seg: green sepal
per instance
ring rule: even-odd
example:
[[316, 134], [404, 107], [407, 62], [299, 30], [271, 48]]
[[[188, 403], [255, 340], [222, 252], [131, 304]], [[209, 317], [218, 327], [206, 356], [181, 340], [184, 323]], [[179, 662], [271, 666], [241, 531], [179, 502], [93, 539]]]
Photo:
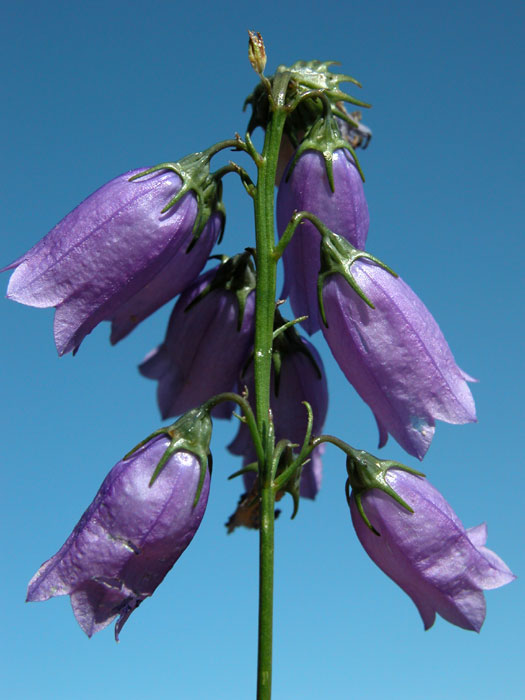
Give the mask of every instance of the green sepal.
[[191, 154], [176, 162], [164, 162], [143, 171], [131, 177], [130, 182], [152, 173], [167, 170], [174, 172], [179, 176], [182, 182], [181, 188], [177, 193], [163, 208], [160, 213], [164, 214], [177, 204], [187, 193], [193, 192], [196, 197], [198, 210], [192, 231], [195, 243], [213, 212], [218, 212], [225, 220], [225, 212], [222, 200], [222, 181], [210, 172], [210, 160], [217, 151], [217, 147], [215, 146], [205, 151]]
[[354, 262], [359, 259], [369, 260], [387, 271], [394, 277], [398, 276], [390, 267], [371, 254], [357, 249], [344, 238], [323, 227], [321, 246], [321, 267], [317, 282], [317, 291], [318, 301], [321, 317], [325, 327], [328, 327], [322, 294], [324, 283], [327, 277], [333, 274], [340, 274], [369, 307], [375, 309], [374, 305], [361, 289], [351, 273], [351, 267]]
[[276, 398], [279, 394], [280, 384], [280, 375], [283, 358], [287, 355], [299, 352], [306, 356], [312, 365], [320, 380], [322, 377], [322, 373], [314, 357], [295, 329], [295, 323], [285, 321], [277, 307], [275, 311], [274, 322], [274, 339], [272, 349], [272, 361], [274, 372], [274, 391]]
[[313, 124], [299, 145], [286, 175], [286, 181], [289, 179], [300, 156], [307, 150], [317, 150], [324, 158], [326, 171], [331, 191], [335, 191], [333, 172], [333, 155], [336, 150], [346, 150], [350, 153], [363, 182], [365, 178], [354, 149], [348, 141], [343, 138], [332, 114], [328, 111]]
[[241, 330], [244, 314], [247, 299], [250, 293], [254, 291], [256, 286], [256, 275], [252, 257], [252, 251], [248, 248], [244, 253], [235, 255], [229, 259], [227, 256], [221, 256], [221, 264], [218, 268], [214, 277], [206, 287], [192, 301], [186, 308], [185, 312], [190, 311], [201, 300], [212, 291], [218, 289], [231, 291], [235, 296], [238, 306], [238, 314], [237, 331]]
[[[386, 479], [386, 474], [389, 469], [398, 469], [422, 477], [426, 476], [423, 473], [392, 460], [382, 460], [363, 450], [356, 450], [348, 446], [346, 450], [347, 458], [346, 464], [348, 476], [345, 488], [348, 505], [353, 494], [357, 509], [369, 529], [376, 535], [380, 535], [370, 522], [364, 510], [362, 502], [362, 494], [370, 490], [376, 488], [384, 492], [410, 513], [414, 512], [410, 505], [406, 503], [388, 483]], [[350, 486], [352, 490], [350, 494]]]
[[170, 438], [170, 442], [163, 455], [156, 466], [149, 483], [150, 488], [154, 483], [171, 456], [182, 451], [191, 453], [197, 457], [200, 467], [200, 475], [196, 494], [193, 505], [194, 508], [199, 500], [204, 482], [207, 469], [212, 470], [212, 458], [209, 448], [212, 431], [212, 423], [209, 410], [200, 407], [189, 411], [180, 417], [176, 422], [169, 426], [163, 427], [155, 431], [137, 445], [123, 457], [124, 461], [156, 437], [163, 435]]
[[307, 427], [302, 446], [297, 456], [292, 450], [299, 445], [291, 443], [289, 440], [281, 440], [277, 445], [272, 458], [272, 473], [274, 473], [274, 486], [277, 492], [284, 490], [292, 495], [294, 506], [293, 512], [291, 518], [294, 519], [298, 511], [300, 499], [300, 482], [303, 468], [308, 462], [312, 447], [310, 443], [313, 426], [313, 412], [309, 403], [303, 400], [307, 413]]
[[257, 462], [253, 462], [238, 470], [227, 477], [228, 480], [233, 480], [233, 479], [248, 473], [258, 473], [258, 466]]
[[[287, 440], [281, 440], [277, 445], [273, 456], [272, 461], [278, 463], [273, 465], [273, 470], [277, 477], [284, 472], [288, 471], [291, 466], [296, 463], [296, 459], [292, 449], [298, 446], [291, 443]], [[303, 465], [299, 462], [294, 469], [290, 471], [288, 478], [279, 490], [290, 494], [293, 502], [293, 510], [290, 519], [294, 519], [298, 513], [300, 501], [300, 483]]]
[[330, 72], [329, 67], [336, 62], [314, 60], [309, 62], [299, 61], [289, 67], [280, 65], [274, 75], [257, 85], [251, 95], [245, 100], [244, 107], [251, 105], [252, 113], [248, 126], [248, 133], [251, 133], [259, 126], [265, 129], [270, 119], [273, 106], [269, 94], [275, 83], [286, 79], [287, 84], [285, 100], [288, 114], [284, 130], [295, 147], [303, 135], [325, 110], [320, 94], [324, 95], [329, 101], [332, 113], [350, 123], [354, 122], [342, 105], [344, 101], [367, 109], [370, 105], [355, 98], [341, 90], [340, 83], [349, 82], [361, 88], [359, 81], [349, 75]]

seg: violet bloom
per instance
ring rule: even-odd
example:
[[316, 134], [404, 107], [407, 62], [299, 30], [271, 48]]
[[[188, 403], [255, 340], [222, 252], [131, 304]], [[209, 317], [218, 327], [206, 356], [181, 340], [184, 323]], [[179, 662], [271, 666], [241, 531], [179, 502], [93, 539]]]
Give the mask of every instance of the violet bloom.
[[[299, 157], [288, 180], [283, 179], [279, 187], [277, 201], [277, 220], [279, 234], [281, 237], [295, 211], [307, 211], [317, 216], [329, 229], [345, 238], [356, 248], [363, 250], [365, 246], [369, 223], [368, 207], [365, 199], [361, 177], [351, 156], [346, 149], [336, 149], [333, 154], [334, 193], [330, 188], [323, 154], [315, 150], [307, 150]], [[282, 295], [288, 297], [296, 316], [309, 316], [302, 324], [310, 335], [320, 328], [317, 307], [317, 278], [320, 267], [320, 250], [321, 236], [312, 223], [305, 221], [298, 226], [284, 253], [285, 282]]]
[[350, 498], [351, 516], [358, 538], [371, 559], [412, 598], [423, 620], [425, 630], [434, 624], [436, 612], [449, 622], [465, 629], [479, 631], [485, 618], [486, 606], [483, 591], [499, 587], [516, 578], [503, 561], [493, 552], [485, 547], [487, 532], [485, 524], [466, 530], [443, 496], [424, 478], [393, 468], [386, 472], [386, 482], [415, 512], [410, 513], [389, 495], [376, 488], [364, 491], [360, 495], [364, 512], [379, 535], [374, 534], [366, 524], [358, 511], [354, 494]]
[[380, 432], [380, 447], [385, 445], [389, 432], [408, 453], [422, 459], [433, 438], [436, 420], [459, 424], [476, 421], [474, 402], [466, 381], [474, 381], [459, 368], [439, 327], [427, 308], [404, 281], [376, 265], [360, 259], [351, 266], [351, 273], [358, 285], [375, 307], [371, 309], [339, 274], [329, 275], [323, 289], [323, 299], [328, 327], [322, 326], [324, 335], [336, 360], [349, 381], [374, 413]]
[[87, 198], [50, 231], [41, 241], [5, 269], [15, 269], [9, 282], [7, 297], [24, 304], [41, 308], [56, 307], [54, 326], [55, 342], [59, 355], [77, 350], [83, 339], [103, 320], [113, 320], [112, 342], [116, 342], [130, 332], [135, 325], [188, 285], [201, 270], [222, 228], [222, 215], [213, 214], [191, 252], [187, 253], [198, 211], [197, 199], [193, 192], [188, 192], [163, 214], [162, 211], [181, 189], [181, 179], [175, 172], [168, 170], [157, 171], [130, 182], [130, 178], [144, 170], [132, 170], [110, 181]]
[[[241, 310], [235, 290], [212, 286], [218, 267], [201, 275], [196, 282], [181, 295], [171, 315], [164, 342], [146, 356], [139, 369], [144, 376], [158, 381], [157, 400], [163, 418], [178, 415], [203, 403], [214, 395], [224, 392], [233, 391], [236, 381], [253, 345], [254, 331], [255, 294], [253, 290], [247, 293], [240, 323]], [[222, 402], [213, 411], [214, 416], [227, 418], [231, 416], [232, 406]], [[209, 287], [210, 291], [196, 302], [196, 298]]]
[[[311, 405], [313, 413], [313, 435], [321, 434], [326, 417], [328, 404], [328, 390], [322, 361], [314, 346], [301, 337], [298, 342], [305, 348], [303, 352], [298, 349], [283, 353], [279, 375], [278, 390], [276, 392], [275, 369], [272, 370], [270, 398], [270, 403], [274, 421], [276, 442], [282, 439], [287, 439], [302, 446], [307, 426], [307, 412], [302, 402], [306, 401]], [[311, 453], [309, 462], [303, 467], [300, 485], [300, 495], [305, 498], [314, 499], [320, 489], [322, 476], [322, 456], [324, 449], [323, 443]], [[243, 466], [256, 461], [256, 455], [247, 426], [241, 422], [237, 435], [227, 449], [234, 454], [243, 456]], [[246, 386], [251, 400], [255, 395], [253, 362], [239, 382], [240, 388]], [[245, 474], [245, 484], [247, 491], [253, 485], [253, 474]]]
[[143, 600], [152, 594], [192, 540], [200, 524], [206, 507], [209, 490], [209, 474], [207, 469], [198, 502], [194, 504], [200, 477], [200, 462], [194, 454], [182, 451], [172, 454], [153, 484], [149, 485], [153, 472], [171, 442], [167, 437], [156, 437], [129, 457], [117, 463], [105, 479], [94, 500], [58, 553], [42, 565], [29, 584], [27, 601], [43, 601], [55, 596], [70, 595], [73, 612], [79, 624], [89, 637], [109, 624], [118, 616], [115, 631], [116, 639], [131, 613]]

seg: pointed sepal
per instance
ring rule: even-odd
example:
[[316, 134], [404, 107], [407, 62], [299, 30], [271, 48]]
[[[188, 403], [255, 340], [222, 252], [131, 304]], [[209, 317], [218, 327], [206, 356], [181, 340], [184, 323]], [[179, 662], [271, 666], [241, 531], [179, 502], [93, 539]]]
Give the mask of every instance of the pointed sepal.
[[248, 133], [251, 133], [259, 126], [265, 129], [270, 117], [272, 107], [269, 96], [275, 83], [283, 83], [287, 86], [284, 98], [285, 108], [289, 114], [285, 126], [285, 131], [294, 146], [298, 144], [304, 134], [326, 109], [322, 100], [327, 100], [333, 115], [355, 125], [357, 120], [347, 113], [343, 106], [344, 102], [366, 108], [371, 106], [341, 90], [340, 83], [349, 82], [360, 88], [362, 86], [354, 77], [340, 73], [333, 73], [328, 69], [335, 62], [308, 61], [299, 61], [290, 66], [280, 65], [274, 75], [261, 81], [246, 100], [244, 106], [251, 105], [252, 113], [248, 126]]
[[219, 212], [225, 219], [225, 213], [222, 201], [222, 182], [210, 172], [210, 161], [217, 151], [215, 146], [204, 151], [188, 155], [176, 162], [164, 162], [134, 175], [129, 181], [136, 180], [158, 171], [169, 170], [176, 173], [181, 179], [181, 187], [177, 193], [164, 207], [161, 211], [162, 214], [166, 213], [180, 201], [186, 194], [193, 193], [197, 201], [198, 210], [193, 229], [194, 241], [197, 240], [213, 212]]
[[286, 174], [286, 181], [288, 181], [298, 160], [305, 151], [312, 150], [318, 151], [324, 157], [326, 172], [331, 191], [335, 192], [333, 170], [333, 155], [336, 150], [345, 150], [349, 152], [364, 183], [365, 178], [354, 149], [349, 141], [343, 137], [335, 119], [330, 110], [328, 102], [328, 108], [323, 115], [316, 121], [312, 125], [298, 147]]
[[368, 528], [378, 536], [379, 534], [369, 521], [362, 504], [362, 494], [371, 489], [378, 489], [384, 492], [410, 513], [414, 513], [412, 507], [404, 501], [388, 483], [386, 476], [389, 469], [395, 469], [407, 472], [423, 478], [424, 474], [405, 465], [391, 460], [382, 460], [363, 450], [357, 450], [349, 447], [345, 450], [348, 458], [346, 463], [348, 478], [346, 484], [346, 495], [349, 506], [352, 493], [358, 510]]
[[200, 478], [194, 501], [195, 506], [199, 500], [207, 469], [211, 471], [212, 460], [209, 448], [212, 431], [212, 424], [209, 409], [201, 407], [189, 411], [182, 416], [174, 424], [156, 430], [127, 453], [122, 460], [126, 460], [137, 451], [153, 439], [161, 435], [169, 436], [170, 440], [169, 444], [154, 470], [149, 483], [151, 487], [172, 455], [182, 451], [196, 455], [200, 465]]
[[324, 283], [327, 277], [333, 274], [340, 274], [369, 307], [375, 309], [374, 305], [358, 285], [351, 272], [351, 266], [357, 259], [365, 259], [374, 263], [387, 271], [394, 277], [398, 276], [390, 267], [371, 254], [357, 249], [344, 238], [325, 229], [322, 233], [321, 250], [321, 268], [317, 282], [318, 303], [322, 320], [325, 326], [328, 327], [322, 294]]
[[218, 289], [231, 291], [235, 296], [238, 306], [238, 310], [237, 331], [241, 330], [247, 298], [255, 289], [256, 285], [256, 275], [252, 257], [252, 251], [248, 250], [243, 253], [235, 255], [229, 259], [227, 256], [221, 256], [221, 264], [217, 269], [215, 276], [210, 282], [192, 301], [185, 310], [188, 311], [196, 306], [198, 302], [211, 292]]

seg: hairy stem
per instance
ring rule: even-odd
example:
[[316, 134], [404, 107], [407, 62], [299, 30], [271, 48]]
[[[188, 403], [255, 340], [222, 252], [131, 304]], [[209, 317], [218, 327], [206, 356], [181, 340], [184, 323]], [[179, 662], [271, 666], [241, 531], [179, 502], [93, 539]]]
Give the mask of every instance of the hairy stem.
[[276, 270], [277, 262], [274, 255], [275, 236], [274, 231], [274, 182], [283, 128], [286, 116], [280, 91], [274, 103], [274, 110], [266, 131], [262, 157], [258, 165], [258, 179], [254, 202], [256, 238], [256, 297], [254, 363], [255, 385], [255, 412], [258, 430], [262, 440], [264, 459], [259, 465], [259, 481], [261, 516], [260, 533], [259, 610], [257, 700], [271, 700], [272, 662], [274, 539], [274, 513], [275, 495], [271, 471], [271, 461], [274, 445], [273, 431], [270, 418], [270, 384], [276, 285]]

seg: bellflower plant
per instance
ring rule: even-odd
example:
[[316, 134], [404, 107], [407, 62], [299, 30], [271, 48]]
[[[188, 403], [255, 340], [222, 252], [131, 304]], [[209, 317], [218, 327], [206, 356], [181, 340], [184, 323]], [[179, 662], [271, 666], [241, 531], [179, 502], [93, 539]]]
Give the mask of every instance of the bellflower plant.
[[[169, 435], [158, 434], [114, 466], [103, 482], [95, 498], [57, 554], [43, 564], [29, 583], [27, 601], [45, 601], [54, 596], [69, 595], [75, 617], [83, 630], [90, 637], [118, 617], [115, 629], [116, 640], [130, 615], [158, 586], [192, 540], [202, 520], [208, 499], [210, 477], [206, 462], [192, 451], [172, 450]], [[194, 418], [199, 424], [205, 451], [211, 432], [210, 418], [198, 416]], [[174, 433], [180, 441], [185, 426], [174, 425]], [[152, 480], [156, 468], [164, 456], [165, 462], [159, 474]]]
[[[422, 459], [432, 439], [436, 419], [460, 425], [477, 419], [467, 376], [458, 366], [434, 318], [410, 288], [373, 254], [364, 250], [370, 220], [363, 188], [364, 174], [354, 149], [367, 147], [372, 132], [344, 105], [370, 106], [342, 90], [342, 83], [360, 84], [351, 76], [330, 71], [331, 62], [299, 61], [265, 76], [266, 52], [261, 35], [250, 31], [249, 60], [260, 80], [246, 102], [252, 111], [245, 133], [177, 161], [123, 174], [87, 198], [31, 250], [4, 269], [13, 269], [7, 297], [36, 307], [55, 307], [55, 340], [59, 354], [76, 351], [87, 334], [104, 319], [112, 322], [111, 341], [115, 344], [155, 310], [178, 295], [163, 343], [149, 354], [139, 368], [143, 375], [158, 381], [157, 399], [163, 417], [183, 414], [176, 423], [153, 433], [114, 467], [64, 546], [40, 568], [29, 584], [28, 601], [69, 594], [75, 616], [88, 636], [116, 620], [116, 637], [135, 608], [155, 590], [192, 539], [202, 519], [209, 493], [211, 415], [240, 420], [230, 452], [242, 457], [242, 466], [230, 478], [243, 476], [247, 490], [227, 525], [230, 532], [240, 525], [258, 529], [259, 582], [257, 699], [271, 699], [276, 502], [291, 495], [294, 515], [320, 492], [322, 454], [328, 442], [347, 456], [347, 496], [357, 534], [372, 559], [413, 598], [428, 629], [437, 613], [454, 624], [479, 631], [485, 615], [484, 591], [512, 581], [510, 569], [485, 546], [485, 526], [465, 530], [443, 497], [416, 472], [395, 462], [381, 461], [324, 431], [328, 402], [327, 382], [319, 351], [296, 332], [300, 323], [310, 335], [320, 329], [343, 373], [376, 416], [382, 447], [390, 433], [408, 453]], [[255, 240], [244, 243], [242, 252], [222, 259], [216, 268], [202, 271], [226, 223], [221, 190], [226, 174], [236, 175], [253, 203]], [[284, 299], [276, 299], [278, 264], [284, 261], [284, 291], [296, 316], [287, 322], [278, 313]], [[209, 161], [226, 148], [248, 161], [248, 169], [231, 159], [212, 172]], [[251, 136], [256, 128], [264, 129], [263, 147], [258, 150]]]
[[349, 499], [352, 521], [360, 542], [371, 559], [411, 597], [421, 616], [426, 630], [434, 624], [436, 613], [453, 624], [468, 630], [479, 632], [485, 618], [486, 606], [483, 591], [497, 588], [512, 581], [515, 577], [505, 563], [493, 552], [485, 547], [487, 532], [485, 524], [465, 530], [460, 520], [440, 493], [425, 479], [391, 462], [382, 462], [365, 453], [357, 453], [355, 457], [349, 457], [349, 482], [356, 486]]
[[[245, 253], [223, 262], [221, 266], [203, 274], [181, 295], [171, 315], [164, 343], [149, 353], [139, 368], [144, 377], [158, 380], [157, 401], [163, 418], [175, 416], [198, 406], [211, 396], [234, 389], [237, 379], [247, 359], [254, 340], [255, 273], [249, 255]], [[231, 416], [231, 407], [227, 404], [219, 404], [214, 411], [214, 416], [223, 417]]]

